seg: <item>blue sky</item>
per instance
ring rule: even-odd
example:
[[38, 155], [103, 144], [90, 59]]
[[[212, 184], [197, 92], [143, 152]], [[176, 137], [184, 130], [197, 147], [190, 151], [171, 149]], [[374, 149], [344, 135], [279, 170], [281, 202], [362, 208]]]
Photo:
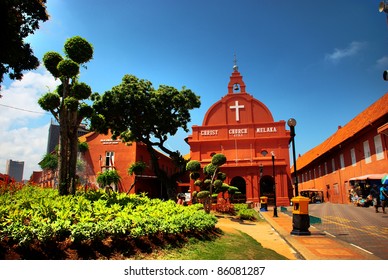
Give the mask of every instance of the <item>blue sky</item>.
[[[124, 74], [132, 74], [151, 81], [156, 88], [162, 83], [180, 88], [186, 86], [201, 96], [202, 108], [191, 111], [192, 124], [201, 125], [204, 116], [209, 107], [227, 93], [227, 85], [232, 71], [234, 52], [248, 92], [267, 106], [274, 116], [275, 121], [288, 120], [291, 116], [297, 120], [296, 135], [296, 149], [298, 154], [303, 154], [323, 141], [336, 131], [339, 125], [344, 125], [387, 92], [388, 83], [382, 80], [382, 71], [388, 68], [388, 27], [385, 14], [378, 12], [378, 0], [279, 1], [261, 0], [215, 0], [211, 1], [197, 0], [115, 0], [110, 2], [98, 0], [46, 0], [50, 17], [28, 40], [39, 60], [46, 52], [52, 50], [62, 52], [64, 41], [78, 34], [94, 45], [94, 59], [81, 71], [80, 80], [89, 84], [95, 92], [102, 93], [120, 83]], [[5, 172], [6, 159], [25, 161], [24, 177], [28, 179], [33, 170], [40, 170], [38, 163], [46, 151], [48, 128], [51, 116], [40, 109], [36, 100], [57, 82], [41, 67], [34, 71], [26, 72], [23, 81], [4, 80], [0, 103], [0, 172]], [[170, 149], [179, 150], [184, 154], [190, 151], [183, 139], [189, 134], [181, 131], [168, 142]]]

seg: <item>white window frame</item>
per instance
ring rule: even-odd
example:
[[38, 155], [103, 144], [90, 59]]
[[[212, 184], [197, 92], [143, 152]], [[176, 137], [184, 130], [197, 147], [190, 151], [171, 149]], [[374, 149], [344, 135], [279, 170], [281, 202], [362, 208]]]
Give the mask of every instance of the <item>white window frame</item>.
[[384, 154], [382, 142], [381, 135], [379, 134], [374, 137], [375, 150], [376, 154], [376, 160], [380, 160], [384, 159]]
[[108, 167], [113, 167], [114, 165], [114, 152], [112, 151], [106, 151], [105, 156], [105, 166]]
[[371, 158], [371, 154], [370, 150], [369, 141], [367, 140], [363, 142], [364, 155], [365, 163], [367, 164], [371, 163], [372, 159]]
[[340, 166], [341, 170], [345, 169], [345, 164], [344, 155], [342, 154], [340, 154]]
[[356, 166], [357, 164], [357, 160], [355, 150], [355, 148], [352, 148], [350, 151], [351, 156], [352, 166]]

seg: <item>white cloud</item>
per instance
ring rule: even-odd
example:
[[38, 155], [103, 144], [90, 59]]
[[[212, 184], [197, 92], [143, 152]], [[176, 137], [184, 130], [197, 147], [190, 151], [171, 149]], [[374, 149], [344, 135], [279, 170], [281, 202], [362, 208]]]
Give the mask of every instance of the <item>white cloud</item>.
[[5, 170], [6, 160], [24, 161], [24, 179], [28, 179], [34, 170], [40, 170], [38, 163], [42, 158], [46, 151], [48, 132], [48, 127], [52, 116], [41, 109], [37, 102], [40, 97], [49, 90], [52, 92], [59, 83], [44, 68], [39, 68], [38, 70], [25, 73], [22, 81], [13, 81], [9, 86], [2, 85], [3, 90], [1, 91], [2, 97], [0, 101], [0, 172], [4, 174]]
[[357, 42], [355, 41], [350, 43], [348, 47], [341, 49], [335, 48], [333, 52], [329, 54], [326, 54], [325, 59], [327, 61], [334, 62], [332, 63], [337, 63], [344, 58], [353, 56], [358, 54], [361, 50], [365, 48], [366, 44], [365, 42]]
[[384, 56], [382, 57], [376, 61], [376, 67], [386, 69], [388, 69], [388, 56]]

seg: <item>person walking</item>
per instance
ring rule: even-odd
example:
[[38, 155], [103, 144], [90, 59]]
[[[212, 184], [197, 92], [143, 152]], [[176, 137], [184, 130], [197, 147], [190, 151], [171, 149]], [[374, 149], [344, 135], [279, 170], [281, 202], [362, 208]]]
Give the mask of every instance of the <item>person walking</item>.
[[380, 196], [378, 186], [374, 184], [371, 189], [370, 192], [371, 198], [372, 196], [372, 201], [373, 205], [375, 208], [375, 212], [378, 213], [378, 208], [380, 204]]
[[386, 214], [385, 209], [385, 207], [388, 207], [388, 185], [384, 184], [380, 189], [380, 197], [382, 209], [383, 213]]

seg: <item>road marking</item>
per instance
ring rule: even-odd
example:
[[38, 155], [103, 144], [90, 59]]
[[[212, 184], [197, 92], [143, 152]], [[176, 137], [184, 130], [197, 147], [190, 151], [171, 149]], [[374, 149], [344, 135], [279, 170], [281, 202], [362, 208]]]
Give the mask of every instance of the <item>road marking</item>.
[[365, 233], [375, 236], [380, 237], [386, 239], [388, 239], [388, 238], [386, 235], [377, 233], [360, 228], [349, 225], [345, 225], [345, 224], [339, 222], [333, 221], [327, 218], [327, 217], [331, 217], [329, 216], [324, 216], [326, 217], [322, 217], [322, 220], [329, 224], [334, 224], [339, 225], [345, 228], [351, 229]]
[[326, 231], [324, 231], [324, 233], [332, 237], [336, 238], [336, 236]]
[[363, 251], [372, 255], [373, 255], [373, 253], [363, 248], [352, 243], [349, 244]]

